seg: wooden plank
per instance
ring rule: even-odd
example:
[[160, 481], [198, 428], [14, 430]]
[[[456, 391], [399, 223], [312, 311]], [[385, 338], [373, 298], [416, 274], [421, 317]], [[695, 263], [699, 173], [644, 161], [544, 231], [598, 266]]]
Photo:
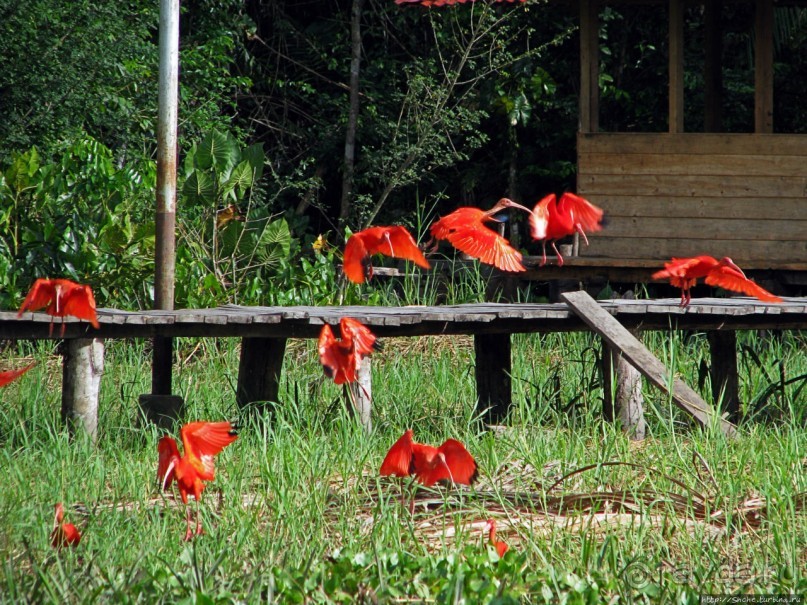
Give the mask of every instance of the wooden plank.
[[773, 0], [756, 0], [755, 6], [754, 37], [755, 72], [755, 133], [773, 133], [773, 96], [774, 78], [773, 35], [774, 15]]
[[640, 246], [636, 238], [622, 238], [610, 237], [604, 232], [593, 237], [589, 237], [590, 246], [581, 246], [580, 256], [606, 256], [610, 258], [633, 258], [640, 252], [644, 258], [651, 259], [667, 260], [674, 256], [681, 257], [708, 254], [716, 257], [729, 256], [745, 269], [768, 269], [778, 262], [807, 262], [807, 244], [803, 241], [748, 241], [744, 242], [728, 240], [709, 241], [691, 238], [642, 239]]
[[684, 0], [668, 0], [669, 13], [668, 50], [669, 92], [668, 129], [669, 133], [684, 133], [684, 127]]
[[719, 154], [758, 155], [796, 155], [807, 156], [807, 134], [724, 133], [578, 133], [577, 140], [578, 153], [587, 153], [598, 152], [620, 154], [634, 154], [657, 153], [661, 150], [667, 153], [676, 154], [712, 155]]
[[711, 176], [695, 175], [685, 177], [670, 175], [634, 175], [627, 179], [622, 175], [597, 175], [581, 173], [578, 177], [578, 193], [588, 199], [600, 195], [637, 195], [671, 197], [698, 196], [717, 197], [742, 197], [769, 198], [788, 197], [793, 198], [802, 197], [807, 194], [807, 176], [748, 176], [744, 178], [720, 179]]
[[669, 394], [676, 405], [691, 415], [703, 426], [708, 426], [715, 421], [726, 435], [733, 435], [737, 432], [733, 424], [717, 416], [713, 409], [696, 393], [682, 381], [675, 377], [670, 384], [667, 368], [640, 342], [623, 326], [584, 291], [561, 293], [561, 298], [572, 308], [589, 327], [600, 335], [652, 383]]
[[807, 159], [802, 155], [731, 154], [674, 154], [656, 150], [655, 153], [625, 155], [603, 152], [578, 153], [578, 160], [580, 173], [591, 174], [614, 174], [625, 175], [646, 174], [669, 175], [700, 175], [734, 177], [757, 176], [807, 176]]
[[259, 409], [266, 409], [265, 402], [277, 403], [278, 399], [281, 375], [286, 346], [286, 338], [244, 337], [242, 341], [237, 384], [237, 404], [242, 408], [251, 404], [259, 403]]
[[484, 419], [487, 424], [500, 424], [508, 414], [511, 403], [512, 394], [511, 377], [511, 342], [509, 334], [474, 334], [475, 363], [475, 374], [477, 387], [477, 411]]
[[737, 365], [737, 344], [736, 331], [714, 330], [706, 333], [710, 345], [711, 359], [711, 382], [713, 399], [715, 403], [722, 402], [722, 410], [726, 413], [729, 420], [735, 423], [739, 421], [740, 417], [739, 383]]
[[804, 220], [773, 220], [743, 219], [681, 218], [673, 215], [665, 218], [636, 216], [638, 217], [610, 216], [607, 225], [601, 235], [614, 238], [634, 238], [640, 240], [648, 238], [666, 238], [683, 236], [688, 239], [705, 240], [747, 240], [780, 242], [784, 240], [791, 241], [807, 241], [807, 205], [805, 205]]
[[733, 219], [742, 218], [767, 219], [807, 220], [807, 200], [803, 197], [757, 199], [753, 198], [726, 198], [701, 196], [687, 197], [670, 197], [661, 199], [657, 196], [646, 196], [642, 195], [626, 196], [607, 195], [591, 197], [590, 201], [604, 209], [609, 219], [616, 216], [629, 217], [663, 217]]
[[580, 0], [580, 87], [579, 110], [579, 131], [584, 132], [597, 132], [599, 128], [599, 37], [599, 5], [598, 0]]

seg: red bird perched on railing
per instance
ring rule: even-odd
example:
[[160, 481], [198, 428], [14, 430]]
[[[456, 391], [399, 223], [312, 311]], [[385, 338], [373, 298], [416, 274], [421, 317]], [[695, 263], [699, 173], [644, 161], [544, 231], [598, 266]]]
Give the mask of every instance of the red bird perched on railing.
[[71, 523], [66, 523], [63, 521], [64, 517], [64, 509], [62, 503], [55, 504], [55, 511], [54, 526], [50, 537], [52, 547], [58, 549], [68, 546], [73, 547], [79, 545], [81, 538], [81, 532]]
[[461, 442], [453, 439], [448, 439], [438, 447], [413, 442], [413, 429], [408, 429], [393, 445], [386, 455], [380, 469], [380, 475], [401, 477], [414, 476], [417, 481], [426, 486], [431, 486], [444, 479], [455, 483], [470, 485], [476, 480], [478, 473], [476, 462]]
[[507, 198], [501, 198], [492, 208], [486, 211], [473, 207], [461, 207], [433, 223], [430, 228], [431, 236], [437, 240], [447, 240], [456, 248], [462, 252], [505, 271], [514, 272], [522, 272], [526, 270], [521, 262], [522, 256], [506, 239], [485, 225], [486, 222], [495, 221], [494, 215], [508, 208], [517, 208], [529, 213], [529, 209]]
[[373, 273], [371, 262], [372, 255], [379, 254], [411, 261], [425, 269], [429, 269], [430, 265], [417, 245], [413, 237], [404, 226], [379, 226], [368, 228], [353, 234], [347, 241], [344, 252], [343, 265], [343, 272], [348, 279], [355, 283], [362, 283], [372, 277]]
[[564, 262], [555, 242], [560, 239], [579, 232], [588, 246], [586, 232], [593, 232], [600, 231], [602, 227], [603, 210], [584, 199], [572, 193], [565, 192], [558, 201], [554, 193], [548, 195], [538, 202], [531, 213], [529, 220], [532, 237], [536, 240], [541, 240], [543, 252], [541, 266], [545, 265], [547, 261], [546, 252], [546, 244], [549, 240], [558, 257], [558, 266], [562, 266]]
[[334, 380], [335, 384], [351, 383], [357, 380], [357, 369], [362, 357], [370, 355], [374, 351], [382, 350], [381, 344], [369, 328], [353, 318], [343, 317], [340, 321], [341, 340], [336, 338], [329, 324], [324, 324], [321, 330], [318, 342], [318, 350], [321, 364], [326, 375]]
[[496, 535], [497, 527], [495, 519], [488, 519], [485, 525], [484, 531], [488, 532], [488, 536], [489, 544], [495, 548], [500, 558], [509, 550], [509, 546], [503, 541], [496, 539]]
[[189, 541], [193, 536], [190, 526], [190, 510], [187, 506], [189, 495], [193, 495], [196, 501], [196, 535], [203, 534], [199, 513], [199, 508], [202, 492], [205, 488], [204, 482], [214, 480], [214, 457], [226, 447], [237, 439], [236, 430], [230, 422], [192, 422], [183, 426], [180, 432], [185, 454], [180, 457], [176, 441], [171, 436], [163, 436], [158, 443], [158, 478], [163, 490], [168, 490], [174, 480], [177, 483], [182, 501], [186, 506], [186, 516], [187, 528], [184, 540]]
[[690, 289], [694, 286], [699, 278], [705, 278], [706, 284], [745, 294], [766, 302], [782, 302], [782, 298], [769, 292], [745, 276], [744, 272], [728, 257], [724, 257], [719, 261], [713, 257], [706, 255], [694, 256], [696, 257], [675, 258], [664, 264], [665, 268], [653, 274], [652, 279], [669, 279], [671, 285], [681, 288], [681, 307], [686, 307], [691, 301]]
[[[100, 328], [96, 315], [96, 303], [90, 286], [77, 283], [67, 279], [51, 279], [39, 278], [34, 283], [23, 302], [18, 312], [18, 318], [27, 310], [34, 311], [44, 308], [46, 313], [55, 317], [73, 316], [79, 319], [88, 321], [96, 328]], [[65, 325], [62, 321], [61, 335], [64, 336]], [[53, 321], [51, 321], [49, 332], [52, 336], [53, 326]]]
[[36, 362], [35, 362], [23, 368], [15, 370], [11, 370], [0, 372], [0, 387], [5, 386], [25, 373], [36, 365]]

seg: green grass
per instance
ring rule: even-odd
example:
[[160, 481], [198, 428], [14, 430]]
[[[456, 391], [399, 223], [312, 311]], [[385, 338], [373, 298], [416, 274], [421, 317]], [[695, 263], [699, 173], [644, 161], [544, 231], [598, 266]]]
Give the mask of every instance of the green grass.
[[[260, 602], [404, 602], [408, 599], [444, 602], [593, 602], [634, 601], [697, 602], [698, 592], [807, 592], [807, 518], [803, 494], [807, 489], [807, 396], [798, 377], [807, 373], [804, 335], [787, 333], [781, 339], [749, 333], [741, 334], [741, 396], [752, 421], [741, 425], [741, 437], [730, 441], [714, 430], [696, 428], [659, 392], [645, 386], [649, 438], [637, 445], [600, 419], [601, 391], [594, 363], [600, 347], [591, 334], [519, 335], [513, 338], [514, 407], [506, 430], [482, 431], [475, 416], [472, 341], [467, 338], [388, 339], [373, 363], [374, 432], [366, 436], [343, 406], [342, 390], [323, 378], [312, 342], [289, 341], [279, 404], [265, 415], [243, 415], [241, 437], [217, 457], [217, 478], [205, 490], [201, 510], [207, 534], [185, 544], [183, 511], [171, 494], [160, 495], [155, 484], [157, 428], [139, 424], [136, 397], [150, 390], [149, 352], [142, 343], [108, 342], [97, 446], [81, 438], [70, 442], [60, 420], [60, 366], [49, 345], [29, 352], [40, 364], [0, 393], [0, 559], [0, 602]], [[420, 492], [414, 516], [401, 506], [399, 484], [376, 476], [386, 448], [409, 426], [419, 441], [437, 443], [450, 436], [463, 440], [478, 460], [482, 475], [475, 489]], [[179, 341], [175, 389], [186, 401], [185, 420], [238, 418], [234, 392], [238, 362], [238, 340]], [[693, 387], [708, 355], [704, 334], [645, 334], [646, 343]], [[78, 548], [56, 552], [49, 545], [53, 503], [65, 502], [68, 519], [85, 529]], [[591, 512], [608, 511], [602, 492], [624, 493], [639, 509], [618, 523], [593, 524]], [[512, 549], [501, 561], [485, 544], [480, 524], [491, 515], [500, 520], [500, 536]], [[757, 517], [740, 515], [737, 510], [756, 497], [765, 499]], [[568, 478], [550, 492], [546, 490], [565, 474], [588, 465], [599, 466]], [[717, 516], [713, 525], [699, 521], [698, 503]], [[589, 495], [589, 504], [574, 510], [571, 494]], [[27, 351], [23, 348], [3, 354], [7, 361]], [[638, 466], [602, 465], [616, 460]]]

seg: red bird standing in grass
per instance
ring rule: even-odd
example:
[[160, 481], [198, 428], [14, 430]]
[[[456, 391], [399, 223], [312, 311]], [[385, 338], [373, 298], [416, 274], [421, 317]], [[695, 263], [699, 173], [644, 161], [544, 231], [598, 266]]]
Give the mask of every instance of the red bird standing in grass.
[[81, 534], [74, 524], [63, 522], [64, 516], [64, 509], [62, 503], [55, 504], [55, 511], [54, 526], [50, 536], [52, 548], [60, 549], [66, 546], [75, 547], [80, 543], [81, 538]]
[[483, 262], [494, 266], [504, 271], [515, 272], [522, 272], [526, 270], [521, 262], [522, 256], [506, 239], [488, 227], [486, 223], [496, 221], [494, 215], [508, 208], [517, 208], [530, 213], [529, 209], [507, 198], [501, 198], [492, 208], [486, 211], [473, 207], [461, 207], [433, 223], [430, 228], [430, 233], [435, 240], [447, 240], [457, 249]]
[[176, 481], [183, 502], [186, 506], [186, 516], [187, 528], [184, 540], [189, 541], [193, 536], [190, 525], [191, 512], [187, 505], [189, 495], [193, 495], [196, 501], [196, 536], [203, 533], [200, 520], [199, 509], [202, 492], [205, 488], [205, 481], [214, 481], [214, 457], [226, 447], [237, 439], [236, 430], [230, 422], [192, 422], [183, 426], [180, 432], [185, 454], [180, 458], [176, 441], [171, 436], [163, 436], [158, 443], [159, 460], [158, 465], [158, 478], [164, 490], [168, 490], [172, 482]]
[[[22, 304], [18, 312], [18, 318], [27, 310], [34, 311], [44, 308], [46, 313], [54, 317], [72, 316], [82, 320], [88, 321], [97, 329], [99, 325], [96, 315], [96, 303], [90, 286], [77, 283], [67, 279], [51, 279], [39, 278], [33, 284]], [[64, 336], [65, 325], [62, 321], [61, 335]], [[49, 334], [52, 335], [53, 327], [53, 321], [51, 321]]]
[[653, 274], [652, 279], [669, 279], [671, 285], [681, 288], [681, 307], [687, 307], [691, 300], [690, 289], [694, 286], [699, 278], [705, 278], [706, 284], [745, 294], [766, 302], [782, 302], [782, 298], [769, 292], [745, 276], [744, 272], [728, 257], [724, 257], [719, 261], [713, 257], [706, 255], [694, 256], [696, 257], [675, 258], [664, 264], [665, 268]]
[[396, 258], [400, 258], [414, 262], [424, 269], [429, 269], [430, 265], [417, 245], [413, 237], [404, 226], [379, 226], [365, 229], [351, 235], [345, 246], [343, 262], [343, 272], [348, 279], [355, 283], [362, 283], [372, 277], [373, 273], [371, 258], [373, 254], [380, 254]]
[[5, 386], [25, 373], [36, 365], [36, 362], [35, 362], [21, 369], [11, 370], [0, 372], [0, 387]]
[[489, 544], [495, 548], [500, 558], [509, 550], [509, 546], [503, 541], [496, 539], [496, 534], [497, 528], [495, 519], [488, 519], [485, 526], [484, 531], [488, 532], [488, 536]]
[[413, 477], [424, 486], [431, 486], [442, 480], [448, 480], [454, 483], [470, 485], [477, 479], [478, 469], [474, 459], [461, 442], [453, 439], [448, 439], [438, 447], [413, 442], [413, 429], [408, 429], [393, 445], [385, 456], [380, 469], [381, 476]]
[[353, 318], [343, 317], [340, 321], [341, 340], [336, 338], [330, 325], [324, 324], [321, 330], [318, 342], [318, 350], [321, 364], [326, 375], [334, 380], [335, 384], [353, 383], [357, 380], [357, 369], [362, 357], [370, 355], [374, 351], [381, 349], [381, 345], [374, 334], [364, 325]]
[[546, 244], [549, 240], [558, 258], [558, 267], [564, 264], [563, 258], [556, 246], [556, 241], [579, 232], [588, 246], [586, 232], [593, 232], [600, 231], [602, 227], [603, 210], [584, 199], [572, 193], [565, 192], [558, 201], [554, 193], [547, 195], [537, 203], [530, 215], [529, 221], [531, 229], [531, 235], [536, 240], [541, 240], [543, 252], [541, 266], [545, 265], [547, 261], [546, 252]]

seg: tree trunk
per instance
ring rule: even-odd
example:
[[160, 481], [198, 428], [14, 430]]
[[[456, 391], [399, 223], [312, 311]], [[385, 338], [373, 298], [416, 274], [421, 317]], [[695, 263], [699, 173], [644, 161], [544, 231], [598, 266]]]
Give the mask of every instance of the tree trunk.
[[355, 143], [359, 109], [359, 83], [361, 52], [361, 19], [363, 0], [353, 0], [351, 15], [351, 48], [352, 48], [349, 86], [350, 92], [348, 123], [345, 139], [344, 166], [342, 185], [342, 192], [339, 219], [343, 225], [351, 211], [351, 203], [353, 187], [355, 156]]

